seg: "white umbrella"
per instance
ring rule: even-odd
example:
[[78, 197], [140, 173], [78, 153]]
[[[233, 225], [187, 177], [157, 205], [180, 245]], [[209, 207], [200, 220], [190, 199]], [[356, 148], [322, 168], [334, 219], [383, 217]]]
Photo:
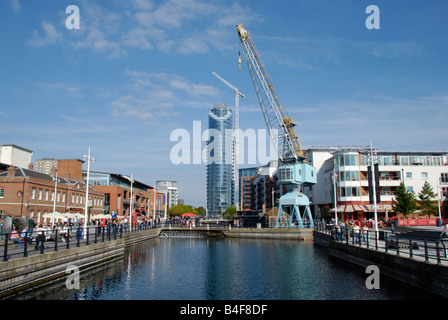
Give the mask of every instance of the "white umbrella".
[[[54, 212], [54, 218], [57, 219], [61, 219], [65, 218], [65, 214], [63, 214], [59, 212]], [[53, 218], [53, 212], [49, 212], [51, 213], [47, 213], [42, 216], [45, 218]]]

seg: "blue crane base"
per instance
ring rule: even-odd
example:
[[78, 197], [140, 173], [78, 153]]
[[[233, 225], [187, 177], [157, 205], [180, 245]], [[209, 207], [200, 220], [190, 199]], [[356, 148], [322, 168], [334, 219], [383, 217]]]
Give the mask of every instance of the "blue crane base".
[[[309, 205], [309, 198], [305, 195], [295, 190], [296, 191], [291, 191], [283, 195], [279, 200], [279, 208], [275, 227], [277, 228], [281, 227], [281, 222], [286, 219], [286, 227], [293, 227], [304, 228], [305, 226], [310, 227], [314, 227], [314, 225]], [[285, 213], [289, 213], [289, 217], [287, 220], [284, 216]], [[301, 211], [301, 206], [303, 208]]]

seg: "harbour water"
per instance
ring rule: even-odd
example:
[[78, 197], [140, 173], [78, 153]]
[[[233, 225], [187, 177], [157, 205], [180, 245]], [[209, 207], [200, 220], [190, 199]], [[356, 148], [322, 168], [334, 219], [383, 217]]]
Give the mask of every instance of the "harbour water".
[[329, 256], [325, 249], [307, 241], [303, 242], [284, 240], [165, 238], [158, 238], [128, 249], [124, 257], [96, 268], [80, 272], [80, 289], [68, 289], [64, 279], [27, 292], [14, 297], [14, 299], [59, 300], [372, 300], [433, 299], [427, 293], [382, 277], [380, 279], [380, 289], [367, 289], [365, 283], [368, 276], [362, 268], [350, 265]]

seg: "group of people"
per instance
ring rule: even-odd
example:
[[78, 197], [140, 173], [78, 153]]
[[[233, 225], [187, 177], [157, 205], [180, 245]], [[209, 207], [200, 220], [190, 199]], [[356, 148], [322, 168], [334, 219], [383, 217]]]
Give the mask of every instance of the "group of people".
[[62, 237], [62, 241], [68, 241], [69, 233], [69, 227], [67, 223], [62, 223], [56, 224], [52, 227], [42, 224], [36, 225], [32, 219], [30, 219], [27, 226], [21, 230], [14, 224], [10, 234], [9, 238], [12, 242], [17, 243], [19, 248], [23, 248], [25, 244], [30, 245], [34, 242], [35, 248], [33, 249], [38, 250], [44, 248], [45, 242], [50, 239], [51, 235], [57, 230], [59, 235]]
[[350, 238], [352, 235], [356, 244], [360, 244], [361, 240], [361, 235], [362, 233], [363, 242], [366, 244], [368, 240], [369, 227], [369, 223], [361, 223], [362, 227], [354, 221], [347, 221], [349, 220], [344, 221], [340, 220], [339, 223], [334, 223], [332, 230], [334, 232], [333, 236], [333, 240], [342, 241], [345, 237]]

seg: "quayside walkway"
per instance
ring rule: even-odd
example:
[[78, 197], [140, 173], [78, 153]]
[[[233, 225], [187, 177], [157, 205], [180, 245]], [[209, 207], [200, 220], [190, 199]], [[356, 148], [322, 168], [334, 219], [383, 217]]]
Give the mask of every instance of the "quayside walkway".
[[440, 230], [402, 228], [396, 229], [394, 233], [390, 230], [381, 229], [377, 231], [370, 229], [357, 233], [353, 228], [349, 229], [341, 228], [339, 232], [333, 225], [317, 224], [313, 232], [313, 240], [315, 244], [327, 247], [329, 255], [342, 260], [366, 268], [371, 265], [377, 266], [380, 271], [381, 276], [385, 276], [443, 297], [448, 299], [448, 269], [447, 246], [444, 239], [439, 238]]
[[444, 239], [439, 237], [440, 231], [423, 228], [418, 229], [410, 227], [408, 228], [398, 228], [394, 231], [382, 229], [377, 232], [372, 229], [364, 231], [361, 228], [359, 233], [355, 234], [353, 228], [347, 230], [341, 227], [339, 232], [334, 226], [328, 226], [323, 223], [318, 223], [315, 228], [315, 231], [329, 235], [328, 239], [331, 242], [339, 243], [398, 256], [403, 258], [412, 259], [420, 262], [448, 266], [448, 238]]

